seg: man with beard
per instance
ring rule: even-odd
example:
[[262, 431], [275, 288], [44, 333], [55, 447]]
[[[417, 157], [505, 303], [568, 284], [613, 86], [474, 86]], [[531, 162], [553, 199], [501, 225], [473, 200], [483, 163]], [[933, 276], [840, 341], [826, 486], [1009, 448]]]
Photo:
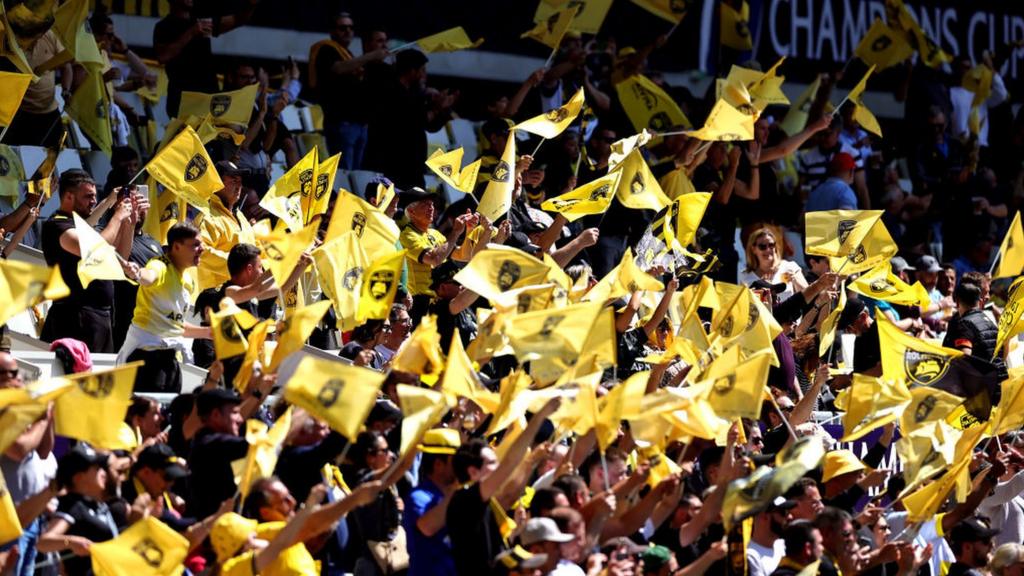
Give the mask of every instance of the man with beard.
[[779, 496], [769, 506], [766, 510], [755, 516], [751, 538], [746, 554], [749, 576], [769, 576], [778, 566], [780, 561], [785, 555], [785, 547], [782, 536], [790, 517], [790, 511], [796, 506], [797, 502]]
[[992, 539], [999, 531], [991, 528], [977, 516], [973, 516], [964, 520], [952, 528], [950, 539], [956, 560], [949, 568], [948, 576], [981, 576], [982, 571], [986, 566], [992, 551], [993, 545]]

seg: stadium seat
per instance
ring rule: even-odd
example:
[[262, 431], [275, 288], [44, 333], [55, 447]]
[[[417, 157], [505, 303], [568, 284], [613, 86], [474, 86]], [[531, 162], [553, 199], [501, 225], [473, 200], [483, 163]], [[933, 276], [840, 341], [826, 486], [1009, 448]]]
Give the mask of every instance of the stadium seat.
[[335, 179], [333, 185], [333, 189], [336, 190], [343, 189], [350, 192], [354, 192], [351, 181], [350, 175], [350, 171], [339, 168], [336, 173]]
[[109, 157], [104, 153], [100, 151], [86, 151], [81, 153], [81, 159], [84, 169], [88, 171], [97, 183], [97, 187], [101, 187], [105, 184], [111, 168], [111, 162]]
[[381, 173], [365, 170], [354, 170], [349, 172], [349, 179], [351, 186], [349, 190], [361, 197], [364, 197], [364, 192], [367, 185], [373, 180], [381, 176]]
[[293, 105], [289, 105], [283, 109], [280, 115], [280, 119], [285, 126], [289, 130], [293, 132], [305, 132], [305, 130], [297, 108]]
[[462, 147], [464, 150], [463, 163], [469, 163], [475, 161], [479, 154], [478, 146], [478, 141], [475, 122], [464, 119], [459, 118], [451, 120], [446, 127], [450, 133], [452, 143], [455, 148]]
[[25, 171], [26, 178], [31, 178], [35, 171], [41, 164], [45, 158], [46, 152], [45, 148], [37, 146], [24, 146], [18, 146], [16, 151], [21, 159], [23, 167]]
[[427, 142], [428, 147], [427, 152], [428, 156], [432, 155], [436, 150], [446, 151], [452, 148], [452, 143], [449, 137], [447, 130], [442, 129], [436, 132], [426, 132]]

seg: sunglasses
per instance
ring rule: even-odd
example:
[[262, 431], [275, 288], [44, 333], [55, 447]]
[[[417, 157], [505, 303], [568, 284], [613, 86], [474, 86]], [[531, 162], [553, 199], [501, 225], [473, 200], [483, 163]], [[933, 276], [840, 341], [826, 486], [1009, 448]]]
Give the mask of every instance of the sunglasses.
[[759, 243], [755, 246], [760, 250], [775, 250], [776, 246], [776, 244], [772, 243], [768, 244], [764, 243]]
[[0, 378], [7, 379], [13, 379], [18, 377], [20, 373], [20, 369], [0, 369]]
[[351, 30], [355, 27], [354, 26], [350, 24], [337, 24], [334, 29], [341, 30]]

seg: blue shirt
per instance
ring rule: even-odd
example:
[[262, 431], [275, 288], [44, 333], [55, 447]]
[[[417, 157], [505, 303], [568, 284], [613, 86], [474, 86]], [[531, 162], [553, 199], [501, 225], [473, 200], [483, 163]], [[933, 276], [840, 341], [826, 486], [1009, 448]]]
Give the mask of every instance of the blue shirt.
[[835, 177], [830, 177], [810, 192], [805, 208], [805, 212], [845, 209], [857, 209], [857, 198], [852, 188], [842, 179]]
[[417, 521], [430, 510], [444, 501], [444, 494], [441, 489], [425, 477], [421, 476], [421, 482], [406, 497], [403, 518], [403, 525], [406, 533], [408, 553], [410, 558], [408, 576], [456, 576], [456, 572], [451, 543], [446, 526], [431, 537], [424, 536], [416, 527]]

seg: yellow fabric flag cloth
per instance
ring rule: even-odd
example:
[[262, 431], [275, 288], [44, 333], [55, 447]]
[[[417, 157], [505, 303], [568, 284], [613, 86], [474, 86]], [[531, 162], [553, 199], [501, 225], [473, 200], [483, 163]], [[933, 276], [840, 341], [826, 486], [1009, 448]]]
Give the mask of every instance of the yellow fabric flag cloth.
[[344, 365], [338, 362], [307, 356], [298, 363], [295, 370], [285, 383], [284, 394], [285, 399], [327, 423], [333, 429], [354, 443], [377, 398], [378, 393], [386, 377], [384, 373], [360, 367]]
[[883, 378], [903, 380], [910, 386], [918, 385], [927, 386], [941, 379], [947, 372], [952, 359], [963, 355], [961, 351], [934, 345], [905, 333], [898, 328], [883, 314], [877, 314], [875, 320], [878, 324]]
[[347, 232], [315, 249], [312, 253], [321, 288], [333, 304], [338, 328], [345, 332], [354, 328], [358, 325], [357, 317], [365, 269], [370, 265], [354, 232]]
[[622, 172], [616, 192], [616, 196], [622, 204], [628, 208], [660, 211], [671, 203], [661, 189], [647, 164], [638, 150], [633, 150], [622, 162], [617, 169]]
[[894, 445], [904, 467], [903, 473], [906, 483], [906, 487], [912, 490], [954, 463], [956, 443], [962, 433], [943, 421], [937, 420], [903, 435]]
[[994, 409], [991, 420], [992, 435], [1001, 434], [1024, 426], [1024, 376], [1015, 376], [1001, 383], [1001, 396], [998, 406]]
[[216, 192], [224, 188], [223, 183], [195, 130], [187, 126], [158, 152], [144, 169], [159, 182], [204, 214], [209, 213], [209, 199]]
[[268, 428], [267, 424], [260, 420], [254, 419], [247, 420], [245, 438], [249, 446], [246, 457], [232, 462], [232, 467], [235, 474], [234, 479], [242, 498], [243, 504], [249, 493], [252, 485], [255, 481], [272, 476], [277, 463], [278, 457], [290, 430], [292, 421], [292, 408], [290, 405], [283, 414]]
[[928, 386], [919, 386], [910, 390], [910, 401], [904, 408], [900, 417], [900, 429], [908, 434], [924, 426], [928, 426], [933, 422], [942, 420], [952, 424], [951, 419], [963, 403], [963, 399], [947, 392]]
[[637, 74], [626, 79], [615, 85], [616, 92], [623, 107], [631, 123], [638, 132], [645, 129], [655, 132], [662, 132], [676, 126], [680, 126], [687, 129], [691, 128], [692, 124], [672, 98], [660, 87], [645, 76]]
[[902, 0], [886, 0], [886, 7], [890, 26], [899, 28], [907, 33], [907, 40], [918, 53], [922, 61], [929, 67], [937, 68], [944, 64], [952, 61], [952, 57], [947, 53], [923, 31], [918, 22], [905, 6]]
[[846, 394], [848, 398], [843, 418], [844, 442], [851, 442], [862, 437], [873, 430], [895, 421], [911, 400], [911, 395], [905, 384], [899, 380], [888, 380], [854, 373], [851, 385]]
[[[464, 153], [464, 149], [460, 147], [451, 151], [445, 152], [436, 149], [425, 163], [432, 171], [448, 185], [464, 193], [472, 193], [477, 179], [481, 163], [479, 159], [462, 168], [462, 161]], [[377, 206], [384, 207], [388, 205], [382, 202], [377, 202]]]
[[544, 20], [537, 23], [535, 27], [521, 34], [519, 38], [531, 38], [553, 49], [557, 49], [560, 45], [563, 38], [579, 11], [579, 5], [568, 5], [553, 13]]
[[112, 540], [90, 545], [90, 555], [94, 574], [105, 576], [177, 576], [184, 572], [184, 563], [189, 547], [188, 540], [152, 516], [147, 516], [134, 524]]
[[740, 418], [758, 418], [761, 411], [761, 402], [765, 389], [771, 357], [766, 351], [759, 351], [745, 360], [741, 359], [740, 346], [734, 346], [725, 352], [721, 357], [711, 364], [702, 376], [704, 381], [694, 385], [706, 388], [706, 398], [718, 417], [729, 420]]
[[907, 40], [905, 33], [889, 26], [880, 18], [876, 18], [870, 28], [855, 49], [855, 55], [867, 64], [875, 67], [880, 71], [906, 61], [913, 53], [913, 49]]
[[513, 289], [543, 284], [553, 279], [552, 269], [544, 262], [518, 249], [501, 245], [495, 245], [477, 253], [467, 265], [454, 276], [454, 280], [483, 297], [505, 307], [516, 305], [515, 296], [506, 294]]
[[845, 274], [852, 274], [869, 271], [883, 264], [888, 265], [891, 258], [897, 254], [898, 249], [883, 221], [879, 220], [871, 226], [867, 235], [861, 240], [859, 245], [851, 246], [849, 255], [845, 257], [829, 256], [830, 270]]
[[622, 173], [618, 170], [596, 179], [560, 196], [546, 200], [540, 205], [543, 210], [561, 213], [568, 221], [573, 222], [586, 215], [601, 214], [605, 212], [611, 204], [612, 196], [618, 186]]
[[557, 138], [579, 115], [584, 105], [584, 89], [580, 88], [564, 105], [524, 121], [514, 126], [512, 128], [525, 131], [547, 139]]
[[821, 78], [817, 76], [798, 97], [796, 101], [789, 109], [780, 124], [780, 126], [786, 134], [792, 136], [802, 131], [807, 126], [809, 111], [821, 84]]
[[855, 87], [849, 92], [848, 99], [855, 104], [854, 118], [864, 129], [880, 137], [883, 135], [878, 121], [868, 108], [863, 104], [862, 95], [866, 87], [866, 83], [868, 79], [875, 70], [875, 66], [872, 65]]
[[10, 147], [0, 143], [0, 197], [6, 197], [14, 201], [21, 195], [21, 181], [26, 179], [24, 167], [19, 155]]
[[33, 78], [33, 75], [8, 72], [0, 72], [0, 85], [4, 85], [4, 89], [0, 97], [0, 125], [6, 126], [10, 124], [11, 120], [17, 112], [26, 91]]
[[438, 334], [436, 317], [431, 314], [422, 318], [420, 322], [392, 358], [392, 369], [400, 371], [418, 374], [424, 382], [431, 385], [436, 383], [445, 365], [440, 345], [440, 335]]
[[861, 245], [883, 213], [879, 210], [832, 210], [810, 212], [806, 213], [805, 237], [806, 250], [808, 254], [826, 256], [846, 257], [856, 254]]
[[368, 258], [372, 260], [393, 252], [400, 236], [401, 232], [396, 223], [382, 211], [350, 192], [342, 190], [338, 196], [333, 209], [331, 220], [324, 238], [324, 244], [347, 232], [354, 231]]
[[238, 90], [211, 94], [186, 91], [181, 92], [181, 99], [177, 116], [182, 118], [192, 115], [202, 118], [209, 116], [214, 124], [227, 124], [243, 126], [248, 126], [254, 108], [259, 88], [258, 84], [251, 84]]
[[999, 253], [1000, 260], [995, 272], [994, 278], [1017, 277], [1024, 269], [1024, 227], [1022, 227], [1020, 211], [1014, 214], [1012, 222], [1000, 246]]
[[997, 342], [993, 357], [1000, 354], [1008, 340], [1024, 331], [1024, 295], [1024, 277], [1016, 279], [1008, 290], [1007, 304], [999, 320]]
[[[581, 9], [569, 27], [571, 31], [594, 35], [598, 33], [611, 6], [613, 0], [587, 0], [583, 2], [579, 2]], [[533, 21], [537, 23], [547, 21], [553, 13], [565, 5], [565, 0], [559, 0], [553, 1], [545, 0], [538, 3]]]
[[442, 393], [426, 388], [401, 384], [397, 384], [399, 403], [403, 415], [399, 459], [405, 456], [420, 443], [425, 433], [437, 424], [448, 410], [448, 406]]
[[751, 102], [755, 109], [762, 111], [769, 105], [775, 104], [782, 105], [787, 105], [791, 103], [781, 88], [785, 77], [778, 76], [777, 71], [786, 58], [782, 57], [766, 72], [741, 67], [736, 65], [732, 66], [725, 80], [725, 84], [738, 84], [746, 88], [751, 98]]
[[318, 148], [314, 147], [298, 162], [294, 165], [273, 184], [260, 202], [260, 206], [284, 221], [290, 230], [297, 231], [303, 227], [303, 199], [312, 196], [315, 184], [318, 160]]
[[275, 320], [269, 319], [255, 324], [248, 337], [248, 347], [244, 356], [242, 365], [233, 382], [235, 389], [242, 393], [246, 391], [250, 382], [255, 364], [258, 360], [264, 367], [270, 363], [272, 350], [268, 351], [265, 345], [268, 333], [276, 324]]
[[743, 51], [752, 49], [752, 40], [749, 28], [749, 4], [743, 0], [739, 11], [732, 6], [729, 1], [721, 1], [720, 6], [720, 44], [735, 50]]
[[13, 500], [4, 480], [1, 476], [0, 479], [0, 536], [6, 543], [15, 540], [20, 537], [22, 533], [22, 529]]
[[58, 300], [69, 295], [70, 291], [63, 279], [58, 267], [49, 268], [14, 260], [1, 260], [0, 265], [0, 325], [5, 324], [11, 318], [27, 308], [37, 305], [47, 300]]
[[485, 39], [481, 38], [475, 41], [471, 41], [463, 28], [460, 25], [418, 40], [415, 42], [425, 53], [444, 52], [448, 52], [479, 47]]
[[686, 15], [692, 3], [686, 1], [670, 0], [632, 0], [633, 3], [658, 17], [677, 25]]
[[460, 337], [453, 334], [444, 372], [441, 382], [441, 391], [444, 395], [449, 407], [454, 407], [460, 397], [470, 400], [488, 414], [492, 414], [498, 409], [500, 402], [499, 394], [486, 389], [481, 382], [472, 362], [466, 353]]
[[553, 361], [562, 363], [563, 368], [570, 366], [578, 357], [597, 316], [603, 307], [603, 302], [578, 304], [559, 309], [531, 312], [514, 316], [507, 321], [505, 332], [520, 362], [543, 358], [549, 358]]
[[509, 130], [505, 148], [500, 159], [493, 169], [480, 200], [477, 211], [494, 223], [509, 211], [512, 201], [512, 194], [515, 187], [516, 141], [514, 130]]
[[84, 289], [94, 280], [127, 280], [119, 261], [119, 257], [114, 247], [110, 244], [83, 219], [77, 213], [73, 213], [75, 228], [79, 238], [79, 248], [81, 257], [77, 266], [78, 275]]
[[314, 223], [290, 233], [282, 231], [277, 231], [265, 236], [257, 236], [257, 240], [261, 247], [263, 260], [267, 269], [271, 272], [274, 279], [278, 286], [283, 286], [299, 263], [303, 253], [311, 247], [319, 228], [318, 224]]
[[144, 362], [133, 362], [113, 369], [65, 376], [74, 386], [66, 393], [57, 398], [54, 412], [56, 434], [87, 442], [97, 448], [112, 450], [124, 448], [120, 433], [120, 425], [130, 404], [137, 370]]
[[331, 305], [331, 301], [320, 301], [297, 309], [292, 315], [284, 319], [277, 333], [278, 337], [270, 365], [266, 368], [268, 372], [275, 372], [280, 363], [291, 354], [302, 349], [312, 332]]
[[388, 255], [382, 256], [371, 263], [364, 273], [359, 299], [357, 318], [360, 324], [370, 319], [386, 319], [389, 315], [399, 284], [406, 251], [401, 250]]
[[595, 430], [599, 446], [602, 451], [606, 450], [617, 438], [621, 421], [637, 418], [641, 412], [641, 401], [645, 394], [648, 379], [651, 371], [643, 371], [632, 375], [625, 381], [617, 384], [598, 402], [598, 413], [595, 424]]
[[690, 137], [706, 141], [748, 141], [754, 138], [754, 116], [743, 112], [732, 105], [724, 99], [718, 99], [701, 128], [689, 133]]
[[54, 13], [54, 21], [53, 30], [65, 48], [67, 58], [92, 69], [105, 66], [106, 62], [97, 44], [95, 37], [85, 24], [89, 14], [90, 4], [89, 0], [70, 0], [60, 5]]
[[71, 96], [71, 100], [66, 107], [66, 112], [77, 123], [79, 127], [101, 150], [109, 156], [112, 150], [113, 140], [110, 113], [110, 98], [101, 73], [95, 66], [92, 70], [88, 69], [84, 80]]
[[301, 201], [303, 224], [308, 226], [316, 216], [324, 214], [328, 208], [332, 195], [334, 181], [337, 174], [341, 153], [337, 153], [322, 162], [318, 161], [315, 182], [311, 194], [302, 196]]
[[907, 306], [918, 306], [926, 309], [931, 303], [927, 290], [918, 282], [908, 285], [893, 273], [889, 262], [883, 262], [873, 269], [863, 274], [848, 285], [849, 289], [869, 298]]
[[[232, 300], [225, 298], [220, 304], [221, 310], [211, 312], [210, 317], [210, 324], [216, 358], [221, 360], [245, 354], [249, 347], [249, 342], [241, 330], [251, 328], [256, 322], [252, 315], [234, 305]], [[225, 307], [226, 303], [232, 304]]]

